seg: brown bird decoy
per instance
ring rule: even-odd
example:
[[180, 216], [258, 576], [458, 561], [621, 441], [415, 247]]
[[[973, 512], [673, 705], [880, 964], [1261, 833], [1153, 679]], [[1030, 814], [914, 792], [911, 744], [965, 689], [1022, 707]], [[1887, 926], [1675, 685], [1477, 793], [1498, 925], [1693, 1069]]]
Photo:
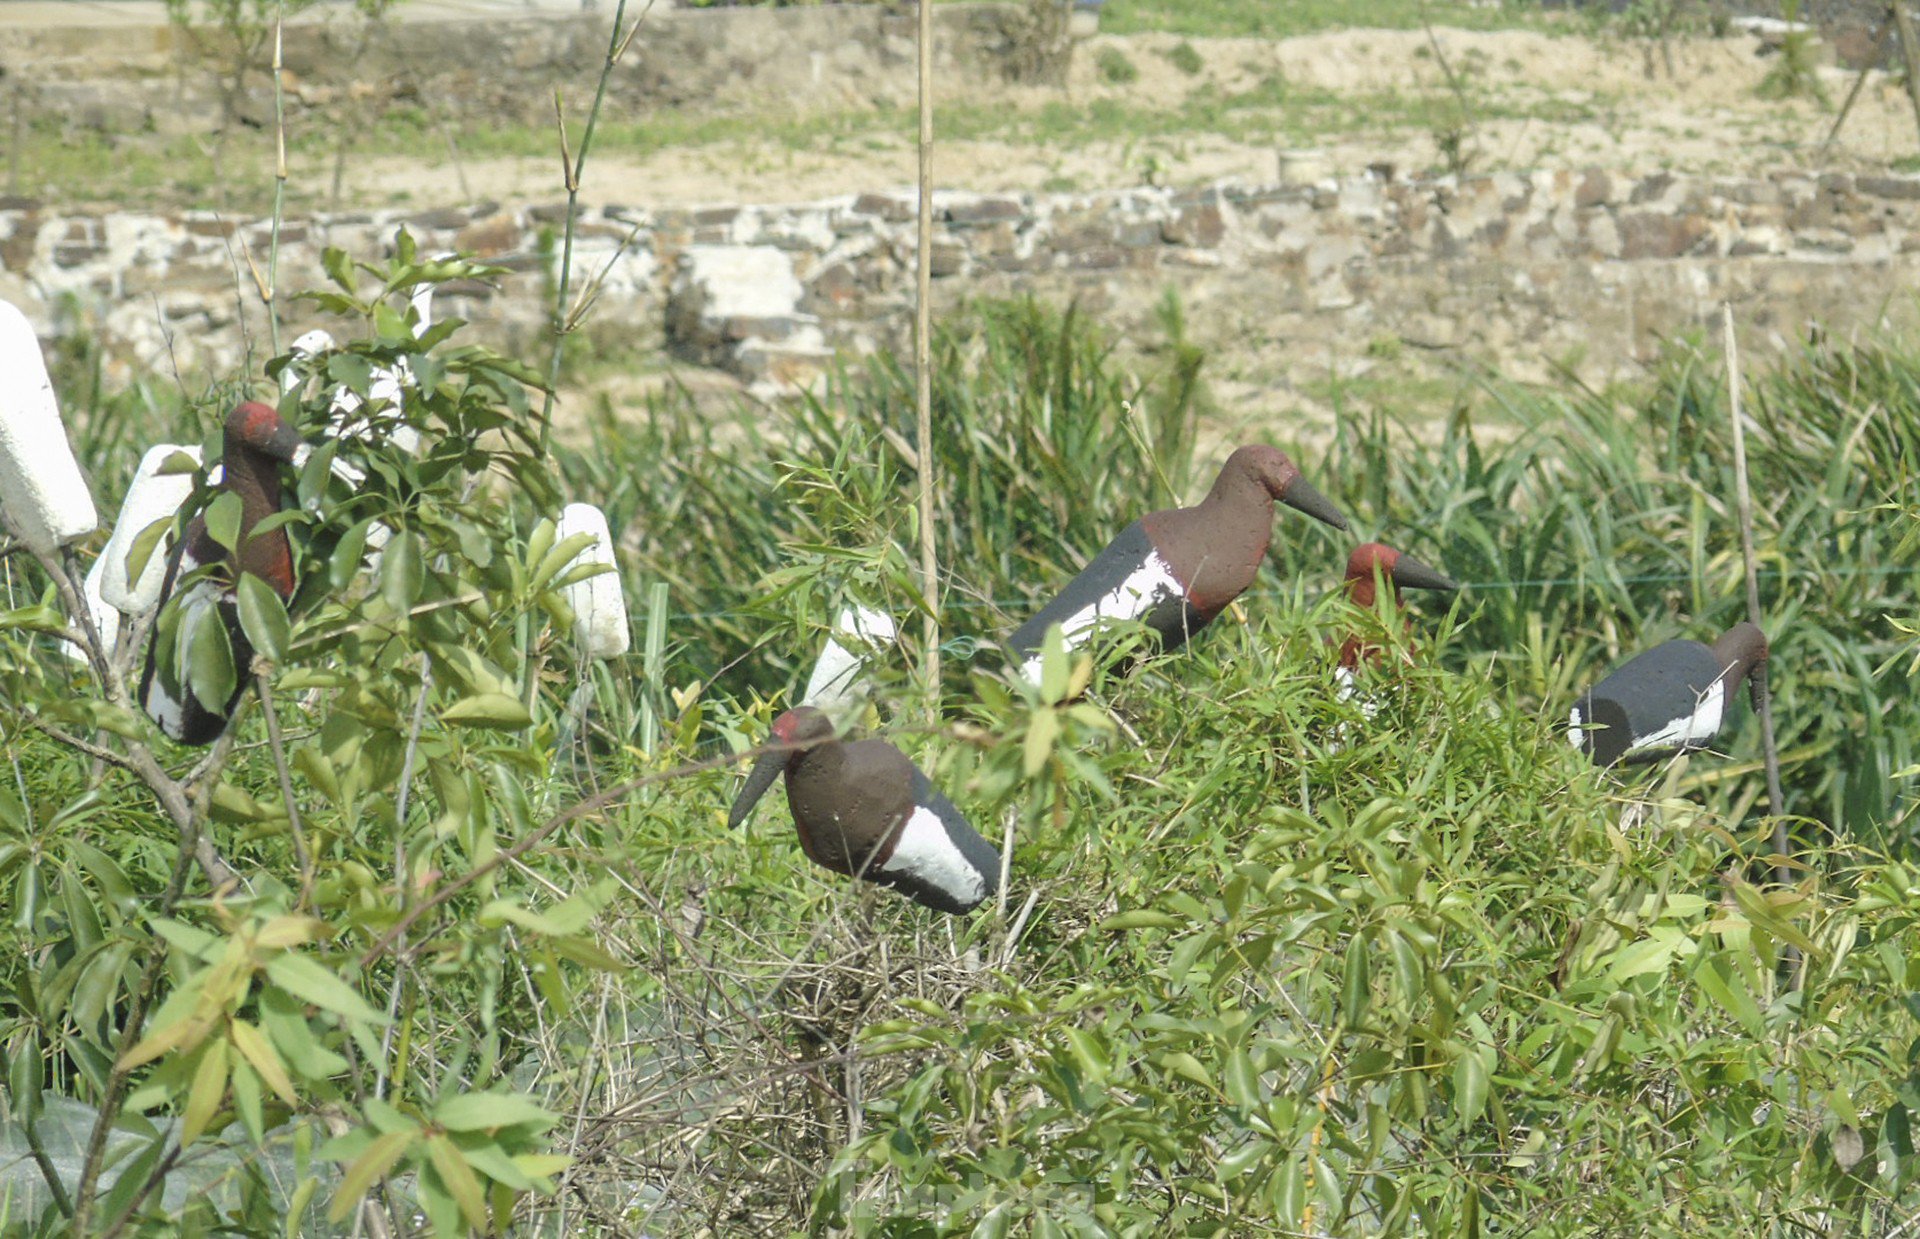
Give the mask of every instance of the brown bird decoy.
[[[295, 585], [291, 547], [284, 527], [256, 534], [257, 525], [282, 509], [281, 464], [303, 465], [310, 447], [266, 404], [249, 402], [236, 406], [225, 422], [220, 490], [240, 495], [242, 507], [235, 552], [223, 547], [208, 532], [204, 513], [194, 516], [171, 554], [161, 596], [172, 601], [177, 582], [204, 567], [217, 564], [216, 571], [193, 579], [175, 603], [179, 615], [169, 637], [175, 657], [161, 658], [162, 629], [157, 625], [149, 644], [140, 691], [142, 706], [170, 738], [188, 745], [208, 745], [222, 733], [249, 681], [254, 652], [238, 619], [236, 585], [241, 572], [259, 577], [285, 601], [293, 595]], [[226, 627], [236, 680], [223, 709], [210, 709], [188, 686], [184, 664], [199, 626], [214, 621]]]
[[999, 888], [1000, 855], [908, 758], [890, 744], [876, 739], [848, 742], [837, 739], [831, 721], [823, 711], [805, 705], [782, 714], [772, 725], [772, 749], [758, 758], [729, 813], [729, 828], [741, 826], [777, 776], [784, 771], [788, 801], [803, 850], [812, 861], [830, 870], [888, 886], [923, 906], [954, 914], [970, 912]]
[[1173, 650], [1210, 622], [1253, 583], [1271, 543], [1275, 500], [1336, 528], [1346, 529], [1346, 518], [1303, 478], [1290, 457], [1268, 445], [1246, 445], [1233, 452], [1205, 498], [1196, 506], [1155, 511], [1132, 523], [1080, 571], [1061, 593], [1015, 631], [1006, 644], [1023, 678], [1039, 683], [1041, 645], [1049, 626], [1060, 623], [1069, 650], [1085, 644], [1102, 621], [1140, 621], [1159, 634], [1163, 650]]

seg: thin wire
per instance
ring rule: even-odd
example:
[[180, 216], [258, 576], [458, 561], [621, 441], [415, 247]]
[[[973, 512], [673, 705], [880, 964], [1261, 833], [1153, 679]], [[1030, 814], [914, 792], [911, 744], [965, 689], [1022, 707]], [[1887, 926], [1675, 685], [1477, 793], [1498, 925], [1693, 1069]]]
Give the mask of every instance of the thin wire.
[[[1463, 580], [1458, 582], [1463, 590], [1512, 590], [1602, 584], [1626, 585], [1689, 582], [1696, 580], [1696, 574], [1689, 572], [1672, 572], [1605, 578], [1590, 575], [1486, 581]], [[1761, 569], [1756, 574], [1759, 579], [1836, 578], [1874, 577], [1914, 572], [1912, 564], [1869, 567], [1806, 569]], [[953, 610], [1008, 610], [1036, 605], [1037, 598], [1016, 597], [1001, 599], [951, 600], [944, 605]], [[701, 620], [762, 617], [764, 612], [735, 610], [679, 612], [679, 618]], [[1265, 598], [1290, 596], [1292, 592], [1282, 586], [1246, 590], [1240, 598]]]

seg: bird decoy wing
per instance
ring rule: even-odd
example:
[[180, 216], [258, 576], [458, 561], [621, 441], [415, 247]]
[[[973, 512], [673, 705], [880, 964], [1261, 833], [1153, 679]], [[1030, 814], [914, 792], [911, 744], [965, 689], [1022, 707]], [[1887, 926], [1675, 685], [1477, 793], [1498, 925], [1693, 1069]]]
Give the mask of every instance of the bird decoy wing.
[[1056, 597], [1022, 625], [1008, 639], [1007, 648], [1020, 662], [1023, 677], [1038, 681], [1040, 646], [1050, 625], [1060, 623], [1069, 650], [1084, 643], [1101, 621], [1139, 621], [1149, 624], [1175, 645], [1204, 621], [1186, 604], [1186, 586], [1153, 542], [1142, 522], [1136, 520], [1080, 571]]
[[998, 890], [1001, 860], [998, 850], [977, 832], [954, 805], [916, 768], [913, 772], [913, 802], [894, 839], [890, 854], [870, 877], [933, 909], [954, 914], [971, 912]]
[[1570, 712], [1570, 742], [1600, 766], [1643, 762], [1708, 745], [1718, 735], [1726, 716], [1726, 687], [1721, 663], [1705, 645], [1693, 640], [1674, 640], [1640, 654], [1584, 694]]

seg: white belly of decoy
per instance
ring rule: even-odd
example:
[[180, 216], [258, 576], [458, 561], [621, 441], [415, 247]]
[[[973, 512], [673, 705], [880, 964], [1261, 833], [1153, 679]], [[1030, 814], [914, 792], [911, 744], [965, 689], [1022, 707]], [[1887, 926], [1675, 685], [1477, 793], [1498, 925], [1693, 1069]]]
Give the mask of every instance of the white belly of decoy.
[[[1164, 601], [1184, 597], [1184, 587], [1162, 556], [1157, 551], [1149, 554], [1147, 560], [1115, 588], [1061, 622], [1066, 649], [1074, 650], [1103, 622], [1139, 620]], [[1042, 655], [1037, 650], [1021, 663], [1022, 677], [1036, 685], [1040, 682]]]
[[986, 877], [969, 864], [951, 839], [943, 822], [931, 809], [916, 804], [904, 825], [891, 857], [879, 869], [882, 873], [909, 877], [922, 885], [944, 891], [962, 903], [976, 903], [986, 896]]

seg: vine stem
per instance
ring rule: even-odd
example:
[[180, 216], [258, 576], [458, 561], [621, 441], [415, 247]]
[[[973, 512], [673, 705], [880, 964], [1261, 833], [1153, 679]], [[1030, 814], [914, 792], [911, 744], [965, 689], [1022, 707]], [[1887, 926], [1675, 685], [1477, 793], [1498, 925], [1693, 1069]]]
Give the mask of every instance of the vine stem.
[[928, 714], [936, 721], [939, 716], [940, 683], [938, 563], [934, 529], [934, 476], [936, 455], [932, 441], [931, 378], [931, 269], [934, 128], [932, 86], [932, 2], [923, 0], [918, 6], [918, 186], [915, 337], [914, 348], [917, 456], [919, 551], [925, 645], [923, 667]]
[[[1723, 302], [1723, 326], [1729, 385], [1729, 403], [1735, 471], [1736, 498], [1745, 573], [1745, 587], [1749, 622], [1764, 631], [1753, 536], [1753, 513], [1745, 445], [1737, 339], [1730, 303]], [[1787, 864], [1789, 840], [1785, 816], [1778, 752], [1764, 660], [1755, 670], [1752, 685], [1754, 707], [1762, 728], [1763, 754], [1769, 800], [1769, 811], [1773, 819], [1773, 844], [1778, 860], [1774, 874], [1776, 882], [1784, 887], [1792, 880]]]
[[553, 405], [555, 401], [566, 338], [578, 325], [569, 318], [568, 301], [581, 179], [611, 76], [653, 6], [650, 0], [631, 27], [622, 30], [628, 0], [618, 0], [612, 22], [607, 52], [577, 152], [569, 150], [563, 107], [559, 93], [554, 95], [564, 181], [567, 192], [567, 209], [563, 235], [562, 254], [552, 319], [554, 338], [541, 412], [539, 446], [542, 457], [547, 454], [551, 441]]

